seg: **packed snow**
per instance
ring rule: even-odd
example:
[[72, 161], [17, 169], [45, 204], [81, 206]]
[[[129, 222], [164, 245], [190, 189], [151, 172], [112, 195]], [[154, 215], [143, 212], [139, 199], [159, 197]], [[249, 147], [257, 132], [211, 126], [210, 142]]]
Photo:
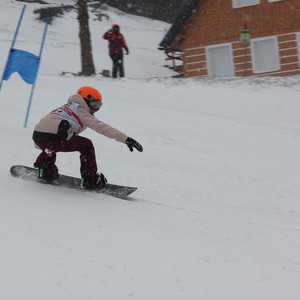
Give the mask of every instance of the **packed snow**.
[[[16, 74], [3, 83], [1, 94], [0, 127], [1, 170], [0, 225], [1, 240], [0, 261], [0, 296], [6, 300], [67, 300], [125, 300], [129, 299], [150, 300], [295, 300], [300, 298], [300, 184], [300, 117], [300, 77], [272, 78], [214, 78], [175, 79], [171, 70], [165, 67], [165, 56], [156, 48], [171, 24], [125, 14], [115, 9], [109, 9], [105, 11], [110, 17], [99, 22], [91, 14], [90, 21], [94, 62], [98, 74], [93, 77], [81, 77], [70, 74], [81, 71], [77, 16], [75, 10], [56, 20], [49, 27], [27, 128], [23, 127], [31, 87]], [[139, 189], [126, 201], [103, 195], [72, 190], [20, 180], [10, 176], [9, 169], [12, 164], [32, 165], [39, 152], [35, 147], [31, 138], [34, 125], [51, 110], [61, 105], [82, 85], [93, 85], [102, 92], [104, 105], [96, 116], [143, 144], [144, 152], [130, 152], [124, 144], [106, 138], [88, 129], [82, 134], [92, 139], [96, 148], [99, 171], [103, 172], [111, 183], [135, 186]], [[101, 36], [114, 23], [119, 23], [131, 53], [125, 57], [126, 78], [116, 80], [101, 76], [102, 70], [111, 68], [111, 61], [108, 55], [107, 43]], [[22, 6], [21, 2], [2, 0], [0, 4], [0, 71], [3, 72]], [[44, 26], [32, 12], [40, 4], [28, 4], [15, 47], [38, 54]], [[56, 162], [61, 173], [79, 177], [79, 153], [60, 153]], [[53, 2], [66, 4], [73, 1], [57, 1]]]

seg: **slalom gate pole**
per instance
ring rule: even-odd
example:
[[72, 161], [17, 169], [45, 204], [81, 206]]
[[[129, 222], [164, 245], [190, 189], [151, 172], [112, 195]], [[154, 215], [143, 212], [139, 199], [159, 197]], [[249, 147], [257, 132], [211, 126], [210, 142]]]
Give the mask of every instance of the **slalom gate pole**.
[[14, 36], [9, 52], [7, 60], [2, 76], [0, 84], [0, 93], [1, 91], [1, 90], [3, 82], [3, 77], [8, 63], [11, 51], [13, 48], [16, 41], [16, 40], [20, 27], [23, 17], [26, 7], [26, 5], [23, 5], [19, 19], [16, 30]]
[[[37, 77], [32, 86], [32, 87], [28, 104], [27, 108], [26, 115], [23, 127], [26, 128], [27, 126], [28, 121], [31, 107], [33, 96], [34, 91]], [[42, 41], [39, 54], [39, 61], [37, 73], [38, 75], [38, 72], [41, 61], [42, 54], [45, 42], [46, 36], [49, 20], [49, 18], [46, 19], [45, 26]]]

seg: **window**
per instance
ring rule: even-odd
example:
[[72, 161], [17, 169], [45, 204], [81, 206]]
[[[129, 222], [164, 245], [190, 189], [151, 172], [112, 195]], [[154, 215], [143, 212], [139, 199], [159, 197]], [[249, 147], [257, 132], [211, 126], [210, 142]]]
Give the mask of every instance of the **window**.
[[299, 64], [300, 66], [300, 33], [298, 33], [296, 34], [297, 42], [298, 54], [298, 58]]
[[219, 44], [221, 45], [216, 45], [207, 47], [206, 50], [207, 61], [208, 75], [211, 76], [218, 76], [222, 77], [229, 76], [233, 76], [234, 74], [233, 61], [232, 52], [232, 48], [231, 44]]
[[278, 2], [283, 0], [268, 0], [268, 2]]
[[279, 51], [278, 46], [277, 37], [270, 37], [266, 38], [260, 38], [251, 40], [251, 45], [253, 65], [253, 69], [254, 73], [272, 72], [280, 69]]
[[260, 0], [233, 0], [233, 8], [237, 8], [251, 6], [256, 5], [260, 3]]

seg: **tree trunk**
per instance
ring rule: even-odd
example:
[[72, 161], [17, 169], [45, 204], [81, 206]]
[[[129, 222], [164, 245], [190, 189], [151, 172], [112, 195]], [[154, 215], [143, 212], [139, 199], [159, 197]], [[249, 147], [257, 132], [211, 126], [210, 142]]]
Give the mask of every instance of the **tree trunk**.
[[78, 0], [77, 5], [78, 11], [79, 31], [79, 35], [81, 50], [81, 58], [82, 70], [79, 74], [86, 76], [90, 76], [95, 74], [95, 69], [93, 61], [91, 41], [89, 27], [88, 19], [89, 19], [87, 4], [87, 0]]

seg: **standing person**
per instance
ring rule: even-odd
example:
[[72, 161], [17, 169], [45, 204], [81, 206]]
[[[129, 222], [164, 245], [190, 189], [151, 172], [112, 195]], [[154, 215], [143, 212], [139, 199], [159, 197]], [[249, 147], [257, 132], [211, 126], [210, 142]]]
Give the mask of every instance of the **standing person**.
[[123, 47], [125, 50], [127, 55], [129, 54], [129, 50], [126, 43], [124, 36], [120, 33], [120, 29], [119, 25], [115, 24], [113, 24], [111, 29], [104, 33], [103, 38], [109, 42], [109, 54], [111, 58], [113, 63], [112, 74], [113, 78], [117, 78], [118, 72], [120, 77], [124, 77], [123, 55]]
[[97, 172], [97, 166], [95, 152], [92, 140], [78, 135], [88, 127], [92, 129], [98, 133], [122, 143], [126, 144], [132, 153], [133, 147], [142, 153], [143, 147], [136, 141], [120, 131], [97, 119], [93, 114], [98, 111], [102, 105], [102, 94], [96, 89], [89, 86], [84, 86], [79, 88], [76, 94], [69, 97], [67, 103], [55, 109], [44, 117], [39, 122], [35, 127], [33, 134], [33, 139], [37, 147], [42, 150], [34, 163], [34, 167], [38, 168], [38, 172], [39, 180], [50, 183], [59, 177], [57, 166], [55, 164], [57, 152], [72, 152], [76, 151], [80, 152], [80, 169], [82, 180], [82, 187], [86, 189], [94, 189], [105, 185], [107, 181], [104, 175]]

